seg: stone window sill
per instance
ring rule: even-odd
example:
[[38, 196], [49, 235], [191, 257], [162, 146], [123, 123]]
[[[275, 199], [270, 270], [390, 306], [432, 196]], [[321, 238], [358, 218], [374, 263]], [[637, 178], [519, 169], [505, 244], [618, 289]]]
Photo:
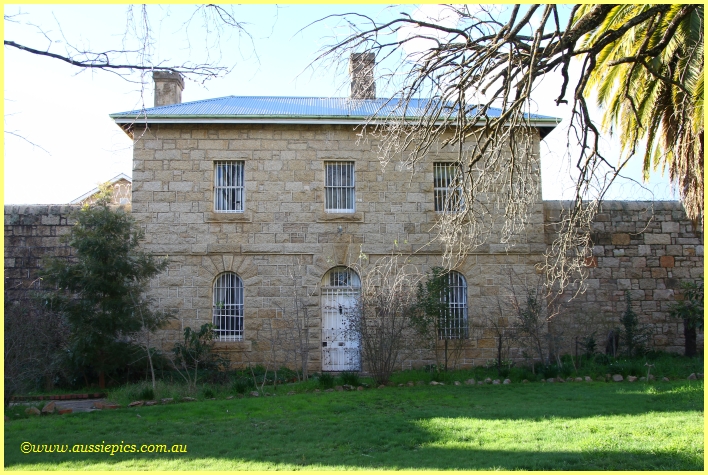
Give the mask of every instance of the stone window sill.
[[227, 213], [205, 212], [205, 222], [252, 222], [252, 216], [250, 211], [246, 211], [242, 213]]
[[234, 341], [230, 342], [224, 341], [220, 341], [214, 342], [213, 350], [217, 352], [223, 353], [238, 352], [250, 352], [252, 349], [252, 343], [248, 340], [243, 341]]
[[317, 222], [363, 222], [363, 212], [347, 213], [328, 213], [323, 211], [319, 211], [316, 215]]

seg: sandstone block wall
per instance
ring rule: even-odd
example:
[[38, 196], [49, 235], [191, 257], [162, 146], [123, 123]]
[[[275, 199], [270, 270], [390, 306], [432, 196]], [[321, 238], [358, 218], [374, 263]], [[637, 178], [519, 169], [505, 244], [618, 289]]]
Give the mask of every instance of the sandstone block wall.
[[[360, 141], [350, 126], [221, 125], [199, 126], [158, 125], [145, 132], [134, 144], [132, 213], [145, 230], [147, 250], [170, 257], [170, 269], [154, 281], [153, 292], [160, 306], [173, 310], [178, 317], [165, 339], [177, 339], [185, 326], [195, 327], [212, 320], [212, 288], [215, 278], [224, 271], [236, 272], [244, 281], [245, 341], [220, 345], [236, 363], [261, 363], [268, 348], [265, 334], [281, 313], [292, 307], [292, 296], [298, 287], [306, 289], [310, 313], [317, 316], [311, 327], [310, 341], [321, 342], [320, 300], [319, 287], [323, 275], [334, 266], [353, 264], [363, 253], [370, 262], [390, 253], [415, 254], [411, 261], [423, 272], [441, 264], [441, 249], [435, 242], [433, 184], [433, 161], [454, 162], [454, 150], [442, 150], [414, 174], [391, 163], [383, 173], [376, 151], [378, 143]], [[503, 278], [502, 265], [514, 266], [521, 275], [533, 272], [533, 264], [544, 250], [542, 203], [537, 202], [533, 220], [519, 246], [508, 251], [502, 246], [484, 245], [457, 268], [467, 278], [469, 307], [478, 309], [486, 305], [487, 296], [499, 294]], [[243, 160], [245, 169], [245, 209], [243, 213], [217, 213], [213, 211], [213, 173], [215, 160]], [[324, 207], [325, 161], [354, 161], [356, 185], [356, 208], [354, 213], [326, 213]], [[485, 350], [478, 348], [476, 340], [470, 340], [461, 361], [466, 364], [478, 363]], [[321, 370], [320, 350], [312, 351], [311, 369]], [[423, 363], [423, 354], [407, 364]]]
[[5, 205], [4, 210], [4, 280], [6, 294], [11, 298], [15, 295], [19, 295], [30, 288], [39, 288], [38, 273], [43, 258], [47, 256], [64, 257], [68, 258], [72, 256], [72, 249], [60, 241], [62, 237], [70, 233], [70, 228], [74, 223], [69, 214], [79, 209], [79, 205]]
[[[589, 334], [591, 326], [598, 329], [598, 342], [604, 347], [608, 330], [620, 326], [619, 320], [626, 307], [625, 293], [629, 292], [634, 310], [644, 323], [652, 326], [653, 334], [650, 344], [656, 348], [674, 352], [683, 352], [683, 325], [668, 316], [669, 306], [674, 301], [682, 281], [694, 281], [703, 276], [704, 247], [702, 234], [696, 230], [678, 202], [645, 202], [605, 201], [592, 224], [593, 255], [585, 292], [567, 304], [567, 310], [558, 319], [558, 327], [568, 327], [571, 320], [575, 320], [576, 328], [567, 328], [567, 334]], [[557, 201], [545, 201], [544, 206], [545, 221], [549, 224], [546, 233], [547, 244], [551, 243], [554, 238], [552, 222], [556, 219], [565, 203]], [[703, 331], [699, 335], [699, 348], [703, 345]]]

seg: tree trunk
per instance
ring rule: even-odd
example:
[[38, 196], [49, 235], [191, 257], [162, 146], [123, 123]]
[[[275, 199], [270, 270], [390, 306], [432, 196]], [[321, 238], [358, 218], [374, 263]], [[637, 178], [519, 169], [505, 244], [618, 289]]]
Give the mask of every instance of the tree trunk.
[[687, 319], [683, 319], [684, 326], [685, 348], [685, 356], [692, 357], [696, 356], [696, 346], [697, 334], [695, 326], [691, 325]]
[[102, 369], [100, 372], [99, 370], [99, 386], [101, 389], [105, 389], [105, 373]]

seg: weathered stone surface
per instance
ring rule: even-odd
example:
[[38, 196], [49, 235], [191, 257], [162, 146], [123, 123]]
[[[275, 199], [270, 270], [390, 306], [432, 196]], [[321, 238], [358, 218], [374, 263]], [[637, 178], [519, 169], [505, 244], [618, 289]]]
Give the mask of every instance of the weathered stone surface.
[[43, 407], [41, 412], [44, 414], [51, 414], [55, 412], [56, 404], [53, 400]]
[[508, 379], [504, 379], [503, 381], [503, 384], [511, 384], [511, 380], [507, 378]]
[[690, 380], [697, 380], [697, 377], [695, 373], [691, 373], [688, 377], [687, 379]]
[[158, 402], [155, 400], [148, 400], [150, 401], [145, 401], [145, 406], [152, 406], [157, 405]]
[[364, 387], [362, 386], [358, 386], [357, 389], [357, 391], [363, 391], [364, 389]]
[[456, 386], [460, 386], [461, 385], [460, 381], [454, 381], [454, 385]]
[[476, 384], [476, 382], [474, 378], [471, 378], [467, 380], [465, 382], [466, 385], [472, 385]]
[[666, 377], [662, 377], [662, 381], [667, 382], [671, 381]]
[[344, 391], [344, 390], [343, 386], [339, 385], [338, 385], [333, 388], [337, 391]]
[[488, 377], [489, 378], [485, 378], [484, 383], [486, 384], [490, 384], [492, 383], [492, 379]]
[[492, 381], [492, 384], [497, 385], [501, 384], [500, 380], [498, 379], [496, 379]]
[[58, 408], [57, 413], [60, 415], [70, 414], [73, 413], [73, 409], [69, 408]]
[[613, 376], [612, 374], [612, 380], [615, 382], [622, 382], [624, 379], [622, 375], [618, 374], [614, 374]]
[[25, 409], [25, 413], [29, 415], [34, 415], [38, 416], [41, 415], [41, 412], [38, 408], [34, 407], [29, 407]]
[[134, 401], [128, 404], [128, 407], [137, 407], [145, 405], [145, 401], [139, 400], [138, 401]]
[[168, 404], [173, 402], [174, 401], [173, 398], [162, 398], [161, 401], [162, 404]]
[[635, 376], [630, 375], [627, 377], [627, 381], [630, 382], [636, 382], [638, 378]]
[[592, 382], [592, 378], [589, 376], [585, 376], [584, 379], [585, 382]]

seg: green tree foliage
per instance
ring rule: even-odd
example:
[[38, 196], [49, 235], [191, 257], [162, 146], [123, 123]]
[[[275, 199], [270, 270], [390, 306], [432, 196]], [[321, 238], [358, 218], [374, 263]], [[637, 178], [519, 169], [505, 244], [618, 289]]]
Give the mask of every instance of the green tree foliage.
[[626, 293], [626, 307], [624, 312], [621, 317], [620, 322], [622, 325], [622, 329], [620, 333], [622, 342], [624, 344], [628, 356], [633, 357], [644, 350], [649, 340], [650, 333], [648, 326], [640, 324], [637, 314], [633, 311], [630, 293], [628, 290]]
[[682, 298], [670, 306], [670, 315], [674, 318], [683, 320], [684, 325], [685, 347], [685, 355], [691, 357], [696, 356], [696, 329], [704, 327], [704, 296], [703, 279], [693, 282], [684, 282], [681, 284], [682, 290]]
[[143, 234], [127, 211], [109, 207], [110, 194], [106, 190], [94, 205], [85, 206], [75, 214], [76, 223], [68, 238], [68, 243], [74, 250], [76, 258], [69, 260], [53, 259], [48, 262], [42, 273], [44, 283], [55, 288], [49, 290], [47, 302], [64, 315], [70, 327], [69, 346], [72, 361], [80, 369], [98, 371], [100, 387], [105, 387], [105, 375], [125, 362], [125, 353], [136, 348], [129, 341], [143, 330], [153, 331], [164, 323], [167, 315], [151, 310], [151, 300], [144, 295], [150, 279], [166, 268], [167, 262], [139, 249], [139, 244]]
[[[607, 44], [595, 58], [596, 64], [585, 89], [597, 91], [598, 105], [604, 109], [603, 128], [618, 133], [624, 153], [629, 156], [633, 155], [641, 140], [648, 140], [644, 156], [644, 178], [648, 179], [651, 168], [668, 169], [671, 181], [677, 186], [689, 216], [694, 219], [700, 219], [703, 205], [703, 150], [704, 132], [703, 91], [704, 87], [703, 6], [675, 4], [650, 15], [647, 21], [635, 22], [637, 18], [647, 14], [655, 6], [644, 4], [617, 5], [606, 15], [601, 24], [585, 37], [581, 47], [592, 48], [603, 37], [628, 25], [633, 25], [614, 41]], [[576, 18], [581, 18], [591, 12], [595, 5], [585, 4], [576, 13]]]

